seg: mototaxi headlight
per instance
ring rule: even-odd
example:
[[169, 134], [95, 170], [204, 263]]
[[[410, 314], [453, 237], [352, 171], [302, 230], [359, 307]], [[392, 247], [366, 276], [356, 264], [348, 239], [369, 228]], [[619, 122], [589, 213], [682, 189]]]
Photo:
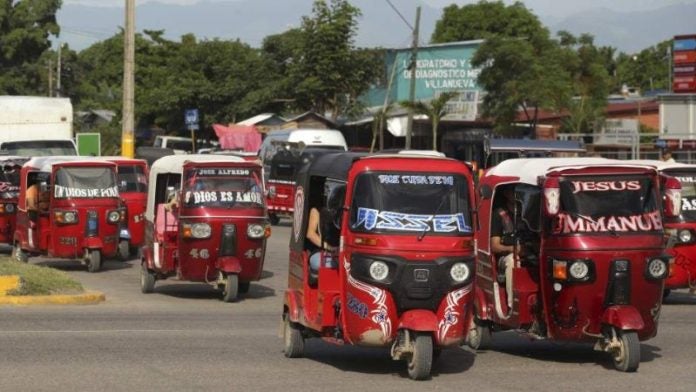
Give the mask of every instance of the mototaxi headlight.
[[649, 261], [648, 266], [648, 273], [651, 278], [658, 279], [662, 278], [666, 275], [668, 266], [666, 262], [662, 259], [658, 258], [654, 258]]
[[63, 212], [63, 222], [68, 224], [73, 223], [75, 223], [77, 220], [77, 213], [73, 211], [65, 211], [67, 212]]
[[13, 213], [15, 210], [15, 205], [10, 203], [5, 205], [5, 212], [9, 213]]
[[256, 239], [263, 238], [265, 235], [265, 228], [263, 225], [259, 224], [250, 224], [247, 228], [247, 236], [252, 239]]
[[678, 237], [680, 242], [685, 243], [691, 242], [693, 238], [692, 232], [687, 229], [683, 229], [678, 232]]
[[211, 233], [211, 228], [209, 224], [205, 223], [195, 223], [190, 226], [191, 232], [191, 237], [201, 239], [210, 237]]
[[107, 216], [107, 221], [110, 223], [115, 223], [119, 221], [121, 217], [121, 215], [119, 211], [117, 211], [113, 210], [115, 211], [110, 211]]
[[371, 278], [377, 281], [384, 281], [388, 276], [389, 272], [389, 268], [387, 264], [381, 261], [373, 261], [369, 267], [369, 273]]
[[471, 273], [469, 266], [465, 263], [459, 262], [453, 265], [450, 270], [450, 275], [453, 281], [457, 283], [461, 283], [467, 280]]
[[573, 279], [578, 280], [582, 280], [588, 277], [589, 271], [589, 267], [587, 263], [581, 260], [578, 260], [571, 263], [568, 269], [569, 274]]

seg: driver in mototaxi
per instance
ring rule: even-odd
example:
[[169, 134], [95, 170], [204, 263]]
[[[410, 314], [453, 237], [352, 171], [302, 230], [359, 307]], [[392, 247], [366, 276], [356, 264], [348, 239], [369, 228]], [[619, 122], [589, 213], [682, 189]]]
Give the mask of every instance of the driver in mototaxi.
[[341, 209], [345, 195], [345, 185], [342, 184], [331, 187], [325, 185], [326, 206], [319, 209], [315, 207], [311, 208], [308, 221], [306, 238], [317, 248], [310, 256], [310, 271], [313, 275], [317, 274], [323, 258], [325, 266], [333, 268], [337, 265], [332, 254], [337, 250], [340, 240], [340, 221]]

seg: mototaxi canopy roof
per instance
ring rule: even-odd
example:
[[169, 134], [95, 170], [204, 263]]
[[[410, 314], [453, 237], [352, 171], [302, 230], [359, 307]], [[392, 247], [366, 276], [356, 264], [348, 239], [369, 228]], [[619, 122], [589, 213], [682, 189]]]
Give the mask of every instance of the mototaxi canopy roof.
[[98, 158], [85, 156], [47, 156], [43, 157], [37, 157], [29, 159], [23, 166], [37, 169], [42, 172], [52, 172], [53, 166], [56, 165], [70, 163], [93, 163], [96, 165], [105, 165], [116, 166], [113, 162], [106, 161]]

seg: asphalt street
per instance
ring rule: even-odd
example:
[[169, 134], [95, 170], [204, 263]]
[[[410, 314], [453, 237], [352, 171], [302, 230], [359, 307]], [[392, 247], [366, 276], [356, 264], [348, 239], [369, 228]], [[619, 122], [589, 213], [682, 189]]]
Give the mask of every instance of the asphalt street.
[[288, 359], [283, 356], [279, 330], [283, 291], [287, 280], [287, 258], [289, 223], [285, 221], [275, 227], [269, 242], [263, 279], [253, 284], [249, 293], [238, 302], [229, 304], [219, 301], [219, 293], [207, 285], [173, 281], [159, 281], [153, 294], [140, 294], [139, 261], [108, 261], [103, 272], [91, 274], [76, 263], [32, 258], [31, 263], [49, 265], [68, 272], [81, 281], [86, 288], [105, 292], [107, 301], [97, 305], [65, 306], [0, 307], [0, 391], [187, 391], [210, 390], [239, 391], [412, 391], [432, 390], [465, 391], [692, 391], [696, 382], [696, 298], [685, 291], [674, 292], [666, 301], [661, 316], [658, 337], [642, 343], [642, 360], [638, 373], [626, 374], [614, 370], [609, 355], [593, 351], [591, 345], [559, 344], [543, 341], [531, 341], [512, 332], [495, 334], [493, 350], [477, 353], [461, 348], [445, 351], [434, 366], [432, 379], [418, 383], [408, 379], [404, 362], [392, 362], [387, 350], [337, 346], [316, 340], [308, 341], [305, 358]]

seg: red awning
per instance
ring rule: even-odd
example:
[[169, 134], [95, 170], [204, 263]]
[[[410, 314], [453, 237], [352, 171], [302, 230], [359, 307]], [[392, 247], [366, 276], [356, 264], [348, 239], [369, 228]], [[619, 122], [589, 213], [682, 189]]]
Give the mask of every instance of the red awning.
[[240, 149], [246, 152], [256, 152], [259, 150], [262, 140], [261, 135], [257, 130], [255, 126], [242, 126], [238, 125], [226, 126], [219, 124], [213, 124], [213, 128], [219, 140], [220, 144], [223, 149], [236, 150]]

